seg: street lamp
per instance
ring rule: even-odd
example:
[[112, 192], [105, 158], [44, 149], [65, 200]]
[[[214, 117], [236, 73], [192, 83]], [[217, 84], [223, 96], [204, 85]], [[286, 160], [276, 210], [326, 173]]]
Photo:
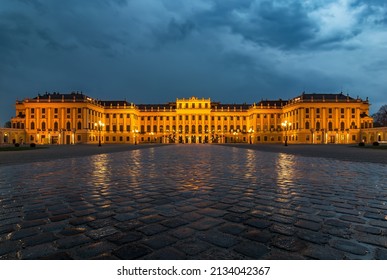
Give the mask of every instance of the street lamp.
[[139, 130], [135, 129], [133, 130], [134, 136], [134, 144], [137, 145], [137, 137], [136, 139], [138, 131]]
[[252, 144], [252, 135], [254, 132], [254, 131], [251, 127], [248, 132], [249, 132], [250, 137], [248, 138], [250, 139], [249, 143]]
[[105, 124], [103, 123], [99, 120], [98, 123], [96, 123], [94, 124], [96, 129], [98, 130], [98, 139], [99, 137], [98, 145], [100, 148], [101, 144], [101, 134], [102, 128], [103, 128]]
[[284, 126], [285, 132], [285, 144], [283, 145], [288, 146], [288, 145], [287, 141], [288, 143], [287, 132], [289, 126], [290, 128], [291, 124], [291, 123], [286, 120], [281, 124], [282, 126], [283, 128]]

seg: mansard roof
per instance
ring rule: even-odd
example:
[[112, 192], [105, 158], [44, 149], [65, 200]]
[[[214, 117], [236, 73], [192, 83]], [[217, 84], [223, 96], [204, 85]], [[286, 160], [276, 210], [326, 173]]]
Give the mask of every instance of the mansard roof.
[[129, 106], [134, 105], [130, 103], [124, 100], [125, 101], [119, 100], [102, 100], [104, 101], [99, 101], [97, 102], [105, 107], [114, 106], [114, 107], [121, 106]]
[[81, 92], [76, 91], [78, 92], [64, 93], [55, 92], [49, 93], [50, 92], [45, 92], [45, 94], [39, 94], [34, 98], [32, 99], [37, 100], [60, 100], [64, 99], [65, 100], [83, 100], [89, 98]]
[[211, 102], [211, 109], [222, 109], [224, 110], [236, 108], [237, 109], [247, 110], [250, 106], [251, 105], [246, 103], [240, 104], [241, 103], [237, 104], [236, 103], [230, 104], [223, 104], [219, 102]]
[[136, 104], [136, 107], [139, 109], [144, 111], [157, 110], [157, 108], [161, 109], [165, 108], [168, 109], [173, 108], [171, 109], [176, 109], [176, 102], [167, 102], [169, 103], [161, 104]]
[[281, 108], [287, 104], [288, 102], [288, 100], [284, 100], [280, 99], [278, 100], [262, 100], [256, 104], [257, 106], [262, 107], [270, 107], [270, 108], [274, 107]]
[[303, 92], [302, 94], [292, 99], [295, 100], [300, 99], [306, 101], [344, 101], [351, 100], [351, 101], [355, 100], [355, 99], [351, 97], [347, 94], [348, 95], [344, 95], [342, 92], [338, 93], [307, 93]]

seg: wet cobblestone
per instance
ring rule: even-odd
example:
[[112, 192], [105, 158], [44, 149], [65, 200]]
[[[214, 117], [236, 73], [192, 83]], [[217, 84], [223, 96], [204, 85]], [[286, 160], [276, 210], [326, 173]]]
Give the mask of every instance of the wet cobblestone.
[[214, 145], [170, 145], [161, 147], [150, 147], [118, 153], [90, 155], [82, 157], [45, 160], [41, 162], [0, 166], [0, 259], [387, 259], [387, 183], [386, 164], [378, 163], [342, 161], [331, 158], [305, 157], [282, 153], [268, 152]]

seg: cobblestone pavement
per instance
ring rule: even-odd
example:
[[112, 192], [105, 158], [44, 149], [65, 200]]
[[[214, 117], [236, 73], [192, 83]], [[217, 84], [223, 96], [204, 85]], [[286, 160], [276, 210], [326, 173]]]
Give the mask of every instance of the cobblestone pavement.
[[311, 157], [215, 145], [169, 145], [128, 151], [4, 166], [0, 166], [0, 259], [387, 259], [387, 173], [385, 164], [344, 161], [335, 159]]

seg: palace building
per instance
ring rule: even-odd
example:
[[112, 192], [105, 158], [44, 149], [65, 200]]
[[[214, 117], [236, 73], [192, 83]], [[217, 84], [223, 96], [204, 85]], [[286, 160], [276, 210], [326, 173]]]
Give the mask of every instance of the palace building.
[[45, 144], [109, 143], [122, 144], [155, 143], [248, 143], [252, 144], [267, 143], [307, 143], [311, 144], [334, 143], [340, 144], [357, 143], [367, 139], [361, 139], [361, 130], [372, 128], [373, 120], [369, 115], [369, 99], [364, 100], [340, 93], [332, 94], [303, 93], [290, 100], [262, 100], [253, 104], [224, 104], [213, 101], [209, 98], [184, 98], [163, 104], [134, 104], [126, 101], [98, 100], [77, 92], [67, 94], [57, 93], [48, 93], [16, 102], [16, 116], [11, 121], [13, 129], [24, 130], [22, 134], [18, 133], [14, 142]]

